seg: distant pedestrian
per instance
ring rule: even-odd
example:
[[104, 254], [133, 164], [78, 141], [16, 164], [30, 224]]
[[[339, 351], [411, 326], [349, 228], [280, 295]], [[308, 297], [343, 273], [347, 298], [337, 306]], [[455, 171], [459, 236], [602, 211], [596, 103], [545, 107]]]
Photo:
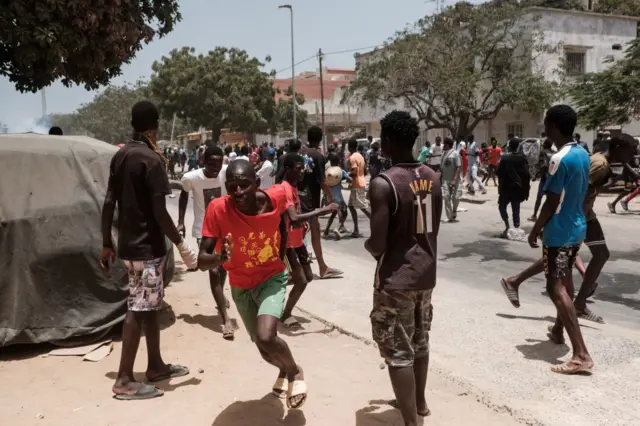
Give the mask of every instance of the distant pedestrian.
[[518, 153], [518, 145], [517, 140], [513, 139], [509, 142], [509, 151], [501, 160], [497, 168], [496, 174], [498, 176], [499, 188], [498, 206], [501, 217], [505, 225], [505, 229], [501, 235], [502, 238], [507, 238], [508, 232], [510, 228], [509, 223], [509, 217], [507, 211], [508, 206], [511, 205], [512, 219], [514, 228], [519, 229], [520, 225], [520, 206], [522, 202], [528, 199], [530, 190], [530, 176], [527, 161], [523, 154]]
[[348, 206], [354, 224], [354, 228], [351, 237], [354, 238], [361, 238], [363, 235], [359, 232], [358, 215], [357, 210], [360, 210], [367, 218], [371, 218], [368, 210], [369, 206], [365, 189], [366, 185], [365, 174], [365, 162], [364, 158], [357, 150], [358, 144], [357, 140], [353, 139], [348, 142], [348, 149], [350, 153], [348, 160], [348, 174], [352, 179], [350, 196]]
[[478, 187], [482, 194], [486, 194], [486, 190], [484, 186], [478, 177], [478, 169], [479, 165], [480, 149], [478, 146], [473, 134], [472, 134], [467, 137], [467, 146], [466, 148], [468, 157], [469, 167], [467, 176], [468, 178], [468, 190], [471, 195], [475, 194], [474, 186], [477, 181]]
[[453, 140], [450, 138], [444, 138], [441, 168], [442, 194], [444, 202], [445, 211], [448, 222], [457, 222], [457, 211], [460, 198], [462, 195], [461, 170], [462, 172], [460, 155], [453, 147]]

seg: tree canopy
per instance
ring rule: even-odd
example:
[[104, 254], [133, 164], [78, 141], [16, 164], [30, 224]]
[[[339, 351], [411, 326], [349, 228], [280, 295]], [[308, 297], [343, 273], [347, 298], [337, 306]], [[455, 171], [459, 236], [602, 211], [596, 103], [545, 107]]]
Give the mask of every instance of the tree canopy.
[[65, 86], [75, 84], [82, 85], [89, 90], [108, 84], [111, 78], [120, 74], [122, 65], [130, 62], [143, 45], [170, 32], [181, 17], [178, 6], [178, 0], [123, 0], [116, 2], [98, 2], [87, 0], [78, 0], [59, 2], [46, 2], [34, 0], [15, 0], [4, 2], [0, 16], [0, 76], [6, 76], [20, 92], [34, 92], [60, 79]]
[[169, 55], [154, 63], [150, 87], [153, 95], [157, 99], [165, 117], [170, 117], [175, 113], [180, 117], [189, 119], [193, 124], [213, 130], [213, 140], [218, 140], [222, 129], [252, 133], [267, 132], [275, 120], [275, 93], [270, 74], [261, 70], [265, 64], [254, 57], [250, 57], [243, 49], [219, 47], [205, 54], [196, 55], [193, 48], [185, 47], [171, 51]]
[[[278, 132], [288, 132], [292, 133], [293, 129], [293, 108], [292, 89], [290, 85], [284, 92], [285, 97], [279, 99], [275, 107], [275, 113], [269, 124], [269, 129], [270, 133], [274, 134]], [[296, 102], [298, 106], [296, 110], [296, 128], [298, 135], [307, 130], [309, 126], [308, 116], [307, 111], [299, 107], [301, 105], [305, 103], [305, 96], [299, 93], [296, 93]]]
[[522, 111], [540, 112], [554, 101], [557, 95], [555, 84], [547, 81], [543, 73], [536, 69], [536, 56], [554, 48], [545, 44], [532, 14], [528, 14], [517, 4], [500, 2], [475, 6], [469, 3], [459, 3], [446, 9], [443, 13], [424, 17], [413, 26], [396, 34], [384, 47], [359, 64], [355, 80], [347, 91], [345, 101], [366, 104], [376, 107], [391, 103], [399, 104], [411, 109], [417, 118], [424, 123], [427, 129], [447, 129], [455, 136], [465, 137], [481, 122], [495, 118], [503, 108], [508, 107]]
[[[624, 58], [614, 63], [606, 70], [596, 73], [588, 73], [580, 76], [571, 83], [568, 90], [578, 110], [581, 123], [589, 129], [595, 129], [608, 125], [622, 125], [627, 123], [633, 118], [640, 119], [640, 39], [636, 39], [628, 45]], [[608, 60], [613, 63], [613, 58]]]
[[595, 4], [594, 11], [600, 13], [605, 13], [618, 15], [633, 16], [640, 16], [640, 2], [637, 0], [599, 0]]
[[[114, 144], [126, 142], [131, 137], [132, 131], [130, 122], [131, 118], [131, 107], [137, 102], [144, 99], [154, 100], [145, 82], [141, 81], [132, 84], [117, 86], [110, 86], [97, 95], [91, 102], [84, 104], [74, 112], [70, 114], [53, 114], [41, 120], [41, 124], [48, 126], [55, 125], [61, 127], [65, 134], [88, 134], [98, 139]], [[171, 139], [172, 118], [168, 119], [161, 119], [158, 135], [158, 139]], [[176, 120], [175, 136], [189, 131], [190, 127], [185, 120]]]

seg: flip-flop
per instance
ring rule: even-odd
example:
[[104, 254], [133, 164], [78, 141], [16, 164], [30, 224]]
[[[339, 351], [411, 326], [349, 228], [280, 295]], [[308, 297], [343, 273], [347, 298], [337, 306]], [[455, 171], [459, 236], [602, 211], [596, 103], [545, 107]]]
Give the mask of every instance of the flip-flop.
[[344, 273], [341, 271], [337, 269], [332, 268], [328, 268], [323, 276], [320, 276], [320, 279], [329, 279], [341, 277]]
[[519, 294], [517, 290], [509, 290], [507, 286], [506, 280], [503, 278], [501, 278], [500, 281], [502, 288], [511, 304], [516, 308], [520, 308], [520, 305]]
[[142, 383], [142, 386], [133, 394], [125, 394], [127, 393], [115, 394], [113, 397], [118, 400], [144, 400], [159, 397], [164, 395], [164, 391], [152, 385], [146, 383]]
[[296, 328], [301, 326], [301, 324], [292, 316], [290, 316], [284, 320], [283, 323], [286, 327], [291, 328]]
[[182, 377], [188, 375], [190, 371], [187, 367], [181, 365], [173, 364], [168, 364], [169, 370], [167, 372], [152, 378], [147, 377], [148, 381], [153, 383], [165, 380], [172, 378]]
[[591, 373], [594, 366], [593, 362], [586, 363], [573, 360], [569, 360], [569, 361], [563, 364], [557, 365], [551, 367], [551, 371], [558, 374], [571, 375], [582, 373]]
[[235, 334], [232, 326], [227, 327], [226, 328], [224, 324], [222, 327], [222, 336], [224, 340], [233, 341], [235, 336]]
[[[288, 383], [288, 387], [286, 403], [289, 409], [299, 409], [303, 406], [307, 399], [308, 388], [306, 383], [303, 379], [301, 380], [295, 380]], [[296, 405], [292, 404], [291, 399], [298, 396], [304, 396]]]
[[272, 394], [277, 397], [281, 399], [283, 399], [287, 397], [288, 387], [288, 380], [285, 378], [278, 377], [275, 382], [272, 388]]
[[579, 319], [583, 319], [589, 321], [601, 324], [605, 323], [603, 318], [592, 311], [588, 309], [584, 309], [586, 310], [576, 314]]

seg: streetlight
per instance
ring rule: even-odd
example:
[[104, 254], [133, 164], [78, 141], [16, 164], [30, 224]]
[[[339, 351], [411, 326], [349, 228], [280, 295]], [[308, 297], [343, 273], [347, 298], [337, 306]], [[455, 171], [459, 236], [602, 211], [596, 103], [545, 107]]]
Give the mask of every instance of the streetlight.
[[297, 139], [297, 127], [296, 116], [297, 104], [296, 100], [295, 77], [295, 67], [294, 44], [294, 37], [293, 10], [292, 6], [288, 4], [279, 5], [279, 9], [289, 9], [291, 18], [291, 58], [292, 78], [291, 89], [292, 87], [293, 113], [293, 137]]

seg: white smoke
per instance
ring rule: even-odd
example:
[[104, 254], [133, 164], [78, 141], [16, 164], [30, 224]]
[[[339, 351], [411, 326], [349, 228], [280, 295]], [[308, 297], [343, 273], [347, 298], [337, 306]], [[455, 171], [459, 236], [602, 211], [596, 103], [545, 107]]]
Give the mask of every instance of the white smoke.
[[41, 134], [48, 134], [50, 127], [50, 117], [44, 117], [42, 118], [28, 118], [24, 120], [17, 125], [7, 125], [7, 133], [26, 133], [31, 132]]

